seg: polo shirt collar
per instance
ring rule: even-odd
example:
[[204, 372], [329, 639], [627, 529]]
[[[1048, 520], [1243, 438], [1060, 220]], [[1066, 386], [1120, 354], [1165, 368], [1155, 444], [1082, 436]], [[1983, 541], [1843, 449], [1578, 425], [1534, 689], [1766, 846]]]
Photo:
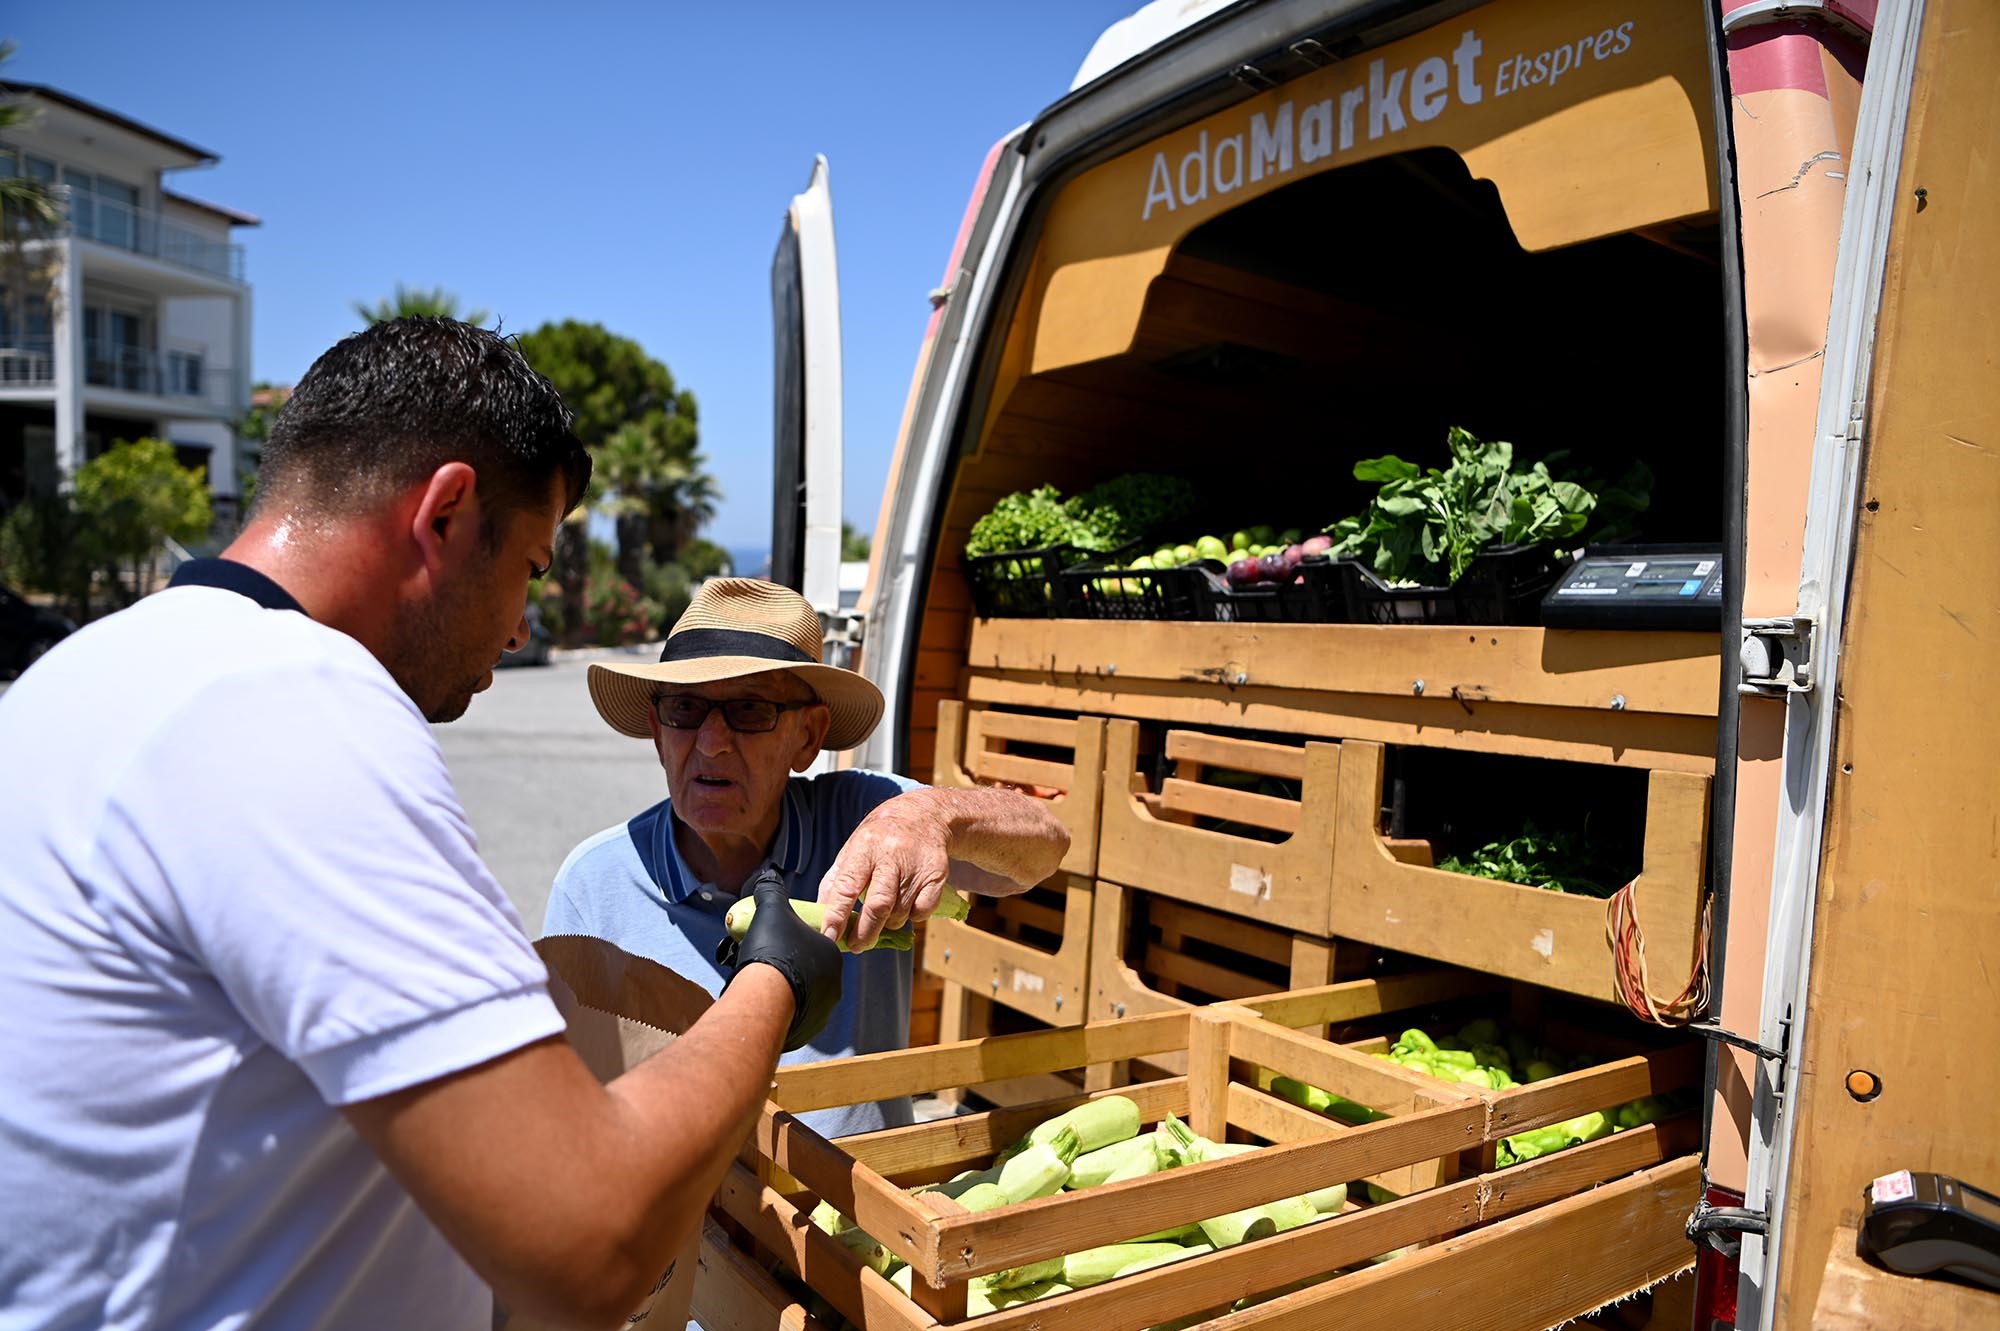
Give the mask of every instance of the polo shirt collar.
[[260, 571], [242, 563], [222, 558], [196, 558], [183, 563], [170, 580], [169, 587], [206, 586], [234, 592], [247, 598], [266, 609], [306, 613], [302, 605], [278, 583]]
[[[657, 867], [656, 884], [667, 904], [680, 905], [696, 892], [714, 885], [703, 882], [684, 860], [676, 836], [679, 820], [673, 815], [669, 799], [653, 827], [654, 846], [651, 861]], [[803, 865], [810, 862], [811, 847], [810, 820], [806, 815], [800, 781], [788, 781], [781, 800], [779, 827], [770, 850], [759, 867], [776, 867], [789, 881], [795, 878]]]

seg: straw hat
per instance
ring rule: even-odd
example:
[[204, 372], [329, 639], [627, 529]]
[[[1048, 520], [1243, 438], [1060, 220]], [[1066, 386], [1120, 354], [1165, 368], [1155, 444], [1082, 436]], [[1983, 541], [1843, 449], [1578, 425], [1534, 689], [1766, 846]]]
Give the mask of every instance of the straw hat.
[[671, 631], [657, 664], [590, 663], [588, 687], [600, 716], [619, 733], [650, 740], [653, 699], [668, 685], [697, 685], [774, 673], [788, 673], [808, 685], [831, 711], [831, 724], [823, 747], [830, 751], [849, 749], [864, 741], [880, 720], [886, 702], [876, 686], [856, 672], [821, 664], [822, 624], [804, 597], [780, 584], [756, 579], [728, 578], [706, 581]]

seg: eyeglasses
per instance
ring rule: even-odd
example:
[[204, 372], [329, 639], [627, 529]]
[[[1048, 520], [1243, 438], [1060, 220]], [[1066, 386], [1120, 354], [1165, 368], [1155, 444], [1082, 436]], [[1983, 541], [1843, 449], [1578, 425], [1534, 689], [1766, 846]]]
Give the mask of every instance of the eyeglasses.
[[813, 702], [783, 702], [754, 698], [715, 700], [689, 694], [662, 694], [654, 698], [654, 710], [662, 725], [672, 729], [697, 730], [704, 724], [712, 711], [721, 709], [727, 728], [740, 733], [762, 733], [774, 730], [782, 712], [813, 706]]

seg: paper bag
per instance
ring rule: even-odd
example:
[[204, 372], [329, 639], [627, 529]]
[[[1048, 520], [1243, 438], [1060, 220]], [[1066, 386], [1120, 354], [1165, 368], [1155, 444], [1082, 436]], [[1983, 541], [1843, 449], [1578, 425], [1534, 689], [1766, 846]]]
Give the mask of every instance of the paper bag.
[[[667, 1046], [711, 1005], [712, 999], [701, 987], [648, 959], [633, 956], [603, 939], [559, 935], [535, 944], [550, 972], [550, 993], [568, 1023], [567, 1038], [594, 1075], [607, 1082]], [[679, 1331], [689, 1323], [701, 1228], [699, 1224], [645, 1302], [630, 1315], [627, 1323], [653, 1331]], [[526, 1316], [513, 1316], [504, 1323], [505, 1331], [546, 1331], [547, 1324]]]

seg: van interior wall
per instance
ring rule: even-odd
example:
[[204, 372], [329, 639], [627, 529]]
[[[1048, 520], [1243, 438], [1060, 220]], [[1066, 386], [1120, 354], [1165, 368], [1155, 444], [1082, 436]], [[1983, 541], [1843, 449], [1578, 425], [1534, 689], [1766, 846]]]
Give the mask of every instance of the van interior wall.
[[1352, 480], [1354, 461], [1391, 452], [1422, 465], [1445, 465], [1448, 427], [1513, 442], [1519, 460], [1567, 451], [1567, 462], [1613, 480], [1637, 459], [1653, 470], [1653, 501], [1642, 539], [1714, 542], [1721, 538], [1725, 382], [1723, 285], [1716, 218], [1664, 219], [1656, 226], [1537, 254], [1520, 249], [1494, 186], [1471, 177], [1456, 152], [1428, 148], [1329, 171], [1263, 197], [1189, 232], [1149, 291], [1140, 328], [1127, 354], [1021, 380], [975, 445], [960, 457], [936, 552], [911, 715], [912, 772], [928, 774], [937, 699], [955, 695], [971, 623], [960, 555], [971, 525], [1005, 493], [1051, 483], [1068, 495], [1128, 469], [1173, 472], [1197, 481], [1207, 509], [1184, 538], [1259, 522], [1313, 531], [1362, 509], [1372, 488]]

